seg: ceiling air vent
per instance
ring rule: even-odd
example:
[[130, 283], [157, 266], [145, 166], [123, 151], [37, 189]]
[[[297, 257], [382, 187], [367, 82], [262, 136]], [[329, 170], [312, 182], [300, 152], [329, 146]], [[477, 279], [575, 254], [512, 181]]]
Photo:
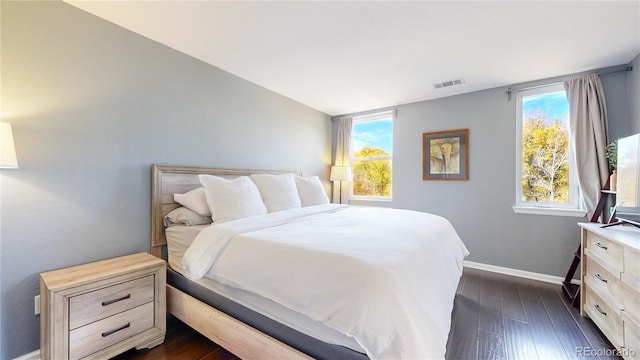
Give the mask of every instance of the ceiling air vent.
[[457, 79], [455, 80], [451, 80], [439, 83], [434, 84], [434, 88], [437, 89], [439, 89], [456, 85], [460, 85], [465, 83], [464, 79]]

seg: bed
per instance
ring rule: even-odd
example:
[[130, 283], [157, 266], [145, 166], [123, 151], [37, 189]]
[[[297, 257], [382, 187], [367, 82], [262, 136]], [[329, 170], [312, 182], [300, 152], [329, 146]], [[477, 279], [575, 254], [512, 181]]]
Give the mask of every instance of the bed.
[[[394, 358], [443, 358], [449, 329], [455, 291], [462, 272], [462, 259], [469, 253], [447, 220], [433, 215], [403, 210], [352, 207], [334, 204], [324, 204], [272, 212], [212, 225], [164, 227], [163, 217], [179, 206], [172, 194], [183, 194], [201, 186], [199, 175], [204, 174], [228, 179], [255, 174], [281, 175], [288, 172], [224, 169], [181, 166], [152, 165], [152, 220], [151, 253], [168, 259], [167, 311], [240, 358], [316, 358], [339, 359]], [[425, 232], [435, 239], [429, 243], [419, 239]], [[166, 249], [168, 233], [171, 237], [170, 250]], [[406, 226], [394, 227], [395, 222], [407, 222]], [[394, 231], [392, 236], [382, 235], [384, 231]], [[364, 227], [356, 233], [356, 225]]]

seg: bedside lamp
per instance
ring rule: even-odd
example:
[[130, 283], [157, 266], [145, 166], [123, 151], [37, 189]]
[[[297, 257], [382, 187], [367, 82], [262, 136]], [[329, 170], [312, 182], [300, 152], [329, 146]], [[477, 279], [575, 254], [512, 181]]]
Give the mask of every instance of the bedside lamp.
[[330, 181], [339, 181], [340, 183], [339, 192], [340, 196], [339, 201], [342, 205], [342, 199], [341, 201], [342, 193], [342, 181], [351, 181], [352, 179], [351, 166], [340, 166], [336, 165], [331, 167], [330, 177]]
[[18, 165], [15, 148], [12, 131], [11, 124], [0, 122], [0, 169], [18, 169]]

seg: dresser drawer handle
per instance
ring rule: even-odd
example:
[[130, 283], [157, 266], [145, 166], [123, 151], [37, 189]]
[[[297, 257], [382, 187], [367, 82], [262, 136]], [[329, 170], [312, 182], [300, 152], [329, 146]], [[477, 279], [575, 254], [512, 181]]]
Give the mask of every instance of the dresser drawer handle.
[[605, 283], [608, 283], [608, 280], [604, 278], [598, 273], [594, 276], [597, 278], [597, 279]]
[[608, 247], [604, 245], [599, 242], [597, 242], [596, 245], [597, 246], [605, 250], [609, 249], [608, 248]]
[[130, 322], [116, 329], [101, 333], [102, 337], [107, 337], [115, 333], [130, 327]]
[[599, 305], [595, 304], [597, 305], [594, 305], [595, 309], [599, 312], [605, 316], [607, 316], [607, 313], [603, 310], [602, 309]]
[[102, 304], [103, 307], [106, 306], [110, 305], [114, 303], [129, 299], [131, 296], [131, 294], [126, 294], [128, 295], [122, 296], [122, 297], [106, 301], [103, 301]]

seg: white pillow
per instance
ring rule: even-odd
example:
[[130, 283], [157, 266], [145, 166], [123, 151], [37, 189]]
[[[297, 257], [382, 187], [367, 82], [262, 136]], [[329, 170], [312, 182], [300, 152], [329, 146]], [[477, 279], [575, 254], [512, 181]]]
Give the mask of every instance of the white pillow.
[[163, 221], [164, 226], [168, 227], [180, 224], [183, 224], [189, 226], [208, 224], [212, 223], [211, 217], [207, 216], [203, 216], [190, 209], [186, 207], [179, 207], [169, 212], [170, 213], [164, 216]]
[[280, 175], [266, 174], [252, 174], [251, 178], [258, 188], [263, 201], [269, 213], [273, 212], [301, 207], [301, 203], [294, 179], [293, 174], [284, 174]]
[[200, 187], [183, 194], [174, 194], [174, 201], [194, 211], [200, 215], [205, 216], [211, 216], [211, 213], [205, 197], [204, 188]]
[[295, 175], [295, 182], [302, 207], [327, 204], [330, 202], [325, 190], [318, 176], [304, 177]]
[[267, 210], [262, 200], [258, 189], [251, 179], [247, 176], [243, 176], [230, 180], [211, 175], [202, 174], [198, 176], [200, 181], [204, 188], [206, 200], [215, 223], [219, 223], [250, 216], [267, 214]]

